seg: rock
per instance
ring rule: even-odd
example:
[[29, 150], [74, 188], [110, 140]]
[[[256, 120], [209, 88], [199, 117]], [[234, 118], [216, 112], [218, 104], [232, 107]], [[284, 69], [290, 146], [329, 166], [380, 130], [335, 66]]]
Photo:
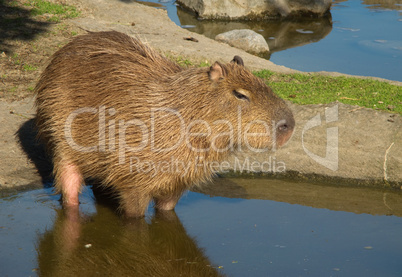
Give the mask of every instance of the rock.
[[244, 29], [240, 30], [234, 30], [223, 33], [216, 36], [215, 40], [226, 43], [234, 47], [239, 48], [248, 52], [253, 53], [264, 53], [269, 52], [269, 48], [267, 43], [263, 36], [251, 30]]
[[[265, 38], [269, 38], [267, 42], [271, 53], [312, 43], [317, 42], [326, 37], [332, 30], [332, 21], [330, 16], [328, 16], [306, 20], [271, 20], [268, 25], [266, 21], [231, 21], [231, 22], [215, 20], [198, 20], [191, 14], [178, 8], [177, 14], [182, 26], [184, 25], [191, 26], [191, 31], [195, 33], [202, 34], [207, 37], [214, 39], [219, 34], [236, 29], [250, 29], [256, 31]], [[304, 32], [296, 31], [298, 30], [304, 30]]]
[[[299, 105], [288, 103], [296, 120], [296, 127], [292, 137], [286, 145], [276, 151], [257, 153], [243, 147], [242, 152], [228, 159], [230, 166], [227, 171], [235, 176], [244, 174], [282, 177], [326, 183], [390, 188], [401, 189], [402, 183], [402, 123], [402, 116], [395, 114], [392, 118], [389, 113], [335, 102], [327, 105]], [[388, 121], [390, 117], [394, 122]]]
[[277, 0], [273, 1], [261, 0], [222, 0], [218, 1], [214, 0], [176, 0], [181, 6], [194, 12], [198, 15], [199, 18], [206, 19], [262, 19], [282, 17], [292, 17], [311, 16], [322, 17], [329, 11], [332, 1], [330, 0]]

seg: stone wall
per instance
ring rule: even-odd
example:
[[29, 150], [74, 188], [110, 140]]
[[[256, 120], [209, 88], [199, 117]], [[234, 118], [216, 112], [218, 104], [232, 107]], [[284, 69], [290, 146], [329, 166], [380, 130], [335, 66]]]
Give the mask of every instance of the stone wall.
[[331, 0], [218, 0], [176, 0], [183, 7], [196, 13], [200, 19], [264, 19], [284, 17], [292, 17], [311, 16], [320, 17], [328, 13], [332, 2]]

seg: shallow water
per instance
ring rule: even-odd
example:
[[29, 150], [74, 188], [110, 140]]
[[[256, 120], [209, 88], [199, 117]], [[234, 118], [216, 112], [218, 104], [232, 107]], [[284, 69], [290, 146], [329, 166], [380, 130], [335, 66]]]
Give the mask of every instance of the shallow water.
[[334, 187], [264, 179], [220, 179], [206, 187], [206, 192], [217, 196], [212, 197], [201, 193], [189, 192], [179, 201], [175, 213], [157, 214], [150, 207], [145, 219], [128, 221], [121, 219], [110, 207], [95, 199], [90, 188], [86, 187], [81, 197], [81, 220], [67, 220], [51, 187], [22, 192], [0, 198], [0, 276], [7, 276], [174, 276], [389, 276], [402, 276], [402, 194], [398, 192], [358, 188]]
[[143, 2], [158, 3], [161, 7], [166, 9], [170, 18], [178, 25], [191, 31], [213, 38], [220, 33], [235, 29], [251, 29], [262, 34], [265, 38], [271, 50], [271, 54], [264, 57], [277, 64], [303, 71], [335, 71], [348, 74], [380, 77], [388, 79], [402, 81], [402, 1], [398, 0], [390, 1], [373, 0], [357, 1], [335, 1], [331, 9], [331, 16], [326, 18], [311, 20], [252, 22], [199, 21], [192, 15], [177, 7], [174, 0], [148, 0]]

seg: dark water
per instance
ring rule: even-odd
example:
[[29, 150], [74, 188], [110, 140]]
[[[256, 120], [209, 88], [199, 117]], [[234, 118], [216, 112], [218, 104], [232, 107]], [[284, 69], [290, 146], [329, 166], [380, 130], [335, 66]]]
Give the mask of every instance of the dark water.
[[212, 276], [402, 276], [402, 193], [369, 189], [333, 187], [265, 179], [250, 180], [234, 179], [230, 180], [222, 179], [207, 188], [207, 192], [228, 197], [212, 196], [189, 191], [176, 206], [176, 213], [157, 214], [150, 208], [145, 219], [128, 221], [122, 219], [109, 207], [95, 201], [91, 190], [87, 186], [81, 196], [81, 219], [77, 221], [67, 219], [61, 209], [57, 196], [53, 195], [51, 187], [0, 197], [0, 276]]
[[313, 20], [278, 21], [260, 22], [237, 22], [199, 21], [192, 15], [176, 7], [173, 0], [149, 0], [144, 2], [160, 3], [160, 7], [167, 9], [170, 18], [178, 25], [191, 31], [213, 38], [220, 33], [235, 29], [251, 29], [262, 34], [265, 38], [271, 50], [271, 54], [264, 57], [277, 64], [303, 71], [335, 71], [348, 74], [380, 77], [388, 79], [402, 81], [402, 0], [396, 0], [334, 1], [330, 17]]

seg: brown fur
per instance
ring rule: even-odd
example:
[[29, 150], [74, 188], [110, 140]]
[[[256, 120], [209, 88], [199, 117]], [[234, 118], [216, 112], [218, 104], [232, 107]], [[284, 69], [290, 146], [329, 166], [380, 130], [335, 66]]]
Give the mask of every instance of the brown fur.
[[[95, 178], [104, 186], [114, 188], [120, 197], [121, 205], [128, 216], [142, 216], [150, 200], [154, 199], [156, 208], [168, 210], [173, 208], [185, 189], [208, 179], [214, 174], [213, 169], [198, 165], [224, 161], [229, 153], [240, 149], [245, 143], [243, 137], [237, 134], [250, 122], [257, 119], [267, 122], [286, 120], [277, 130], [275, 138], [279, 147], [286, 141], [293, 131], [294, 121], [292, 114], [284, 102], [271, 91], [261, 79], [257, 78], [242, 66], [238, 56], [233, 63], [223, 65], [217, 62], [209, 68], [183, 68], [162, 56], [139, 41], [124, 34], [113, 32], [91, 33], [78, 37], [57, 52], [36, 86], [37, 124], [39, 135], [45, 142], [53, 158], [55, 186], [63, 195], [69, 192], [68, 182], [75, 183], [77, 178]], [[133, 157], [135, 161], [169, 164], [176, 160], [191, 165], [186, 173], [175, 170], [152, 172], [133, 171]], [[89, 112], [78, 114], [71, 126], [71, 137], [77, 145], [84, 147], [96, 147], [96, 150], [85, 152], [70, 146], [65, 128], [66, 121], [73, 111], [85, 107], [95, 109], [99, 113]], [[272, 146], [273, 137], [250, 137], [249, 142], [252, 147], [261, 148]], [[189, 132], [194, 133], [171, 150], [159, 151], [155, 148], [167, 149], [179, 141], [183, 131], [179, 128], [193, 124]], [[262, 133], [266, 129], [254, 124], [248, 132]], [[124, 141], [131, 150], [137, 147], [137, 151], [121, 150]], [[209, 149], [206, 151], [194, 151], [189, 148], [189, 143], [198, 149]], [[77, 173], [74, 180], [69, 179], [66, 172]], [[231, 123], [233, 130], [225, 124], [216, 121], [225, 120]], [[249, 98], [235, 97], [238, 90]], [[224, 133], [230, 131], [234, 134], [234, 140]], [[181, 122], [173, 111], [183, 117]], [[241, 112], [240, 125], [238, 113], [239, 108]], [[100, 118], [104, 119], [105, 124], [100, 124]], [[151, 117], [154, 108], [154, 122]], [[196, 135], [197, 131], [206, 135]], [[153, 138], [151, 133], [152, 127], [154, 131]]]

